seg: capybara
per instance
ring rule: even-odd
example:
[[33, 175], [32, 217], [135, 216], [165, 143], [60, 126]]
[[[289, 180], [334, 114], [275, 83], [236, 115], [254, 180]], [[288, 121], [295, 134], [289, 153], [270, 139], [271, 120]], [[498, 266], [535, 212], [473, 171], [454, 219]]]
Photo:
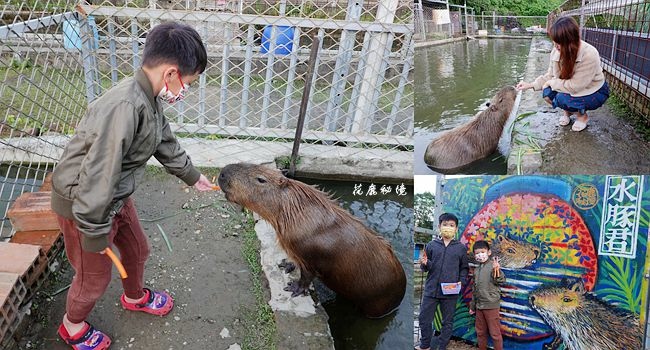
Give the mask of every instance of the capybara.
[[[540, 255], [541, 250], [538, 246], [519, 240], [509, 238], [504, 235], [498, 235], [492, 242], [491, 248], [492, 256], [494, 257], [498, 257], [500, 265], [505, 268], [518, 269], [527, 268], [535, 264]], [[468, 253], [468, 261], [474, 264], [478, 264], [471, 249]]]
[[286, 177], [278, 170], [258, 165], [241, 163], [228, 165], [222, 169], [218, 179], [219, 186], [228, 200], [243, 206], [257, 213], [274, 227], [280, 245], [300, 270], [300, 280], [288, 284], [294, 296], [306, 292], [314, 277], [320, 278], [325, 285], [341, 296], [353, 302], [368, 317], [375, 318], [387, 315], [398, 307], [405, 293], [406, 281], [405, 273], [390, 245], [385, 239], [366, 227], [356, 218], [340, 207], [328, 195], [314, 187]]
[[586, 292], [582, 280], [571, 282], [565, 279], [559, 284], [554, 284], [541, 287], [530, 294], [529, 299], [530, 304], [556, 333], [555, 339], [544, 346], [545, 349], [555, 349], [559, 348], [560, 343], [564, 343], [566, 349], [573, 350], [596, 349], [602, 350], [641, 349], [643, 332], [635, 315], [631, 313], [604, 302], [591, 293]]
[[532, 244], [522, 241], [509, 238], [503, 235], [500, 235], [493, 241], [492, 252], [494, 256], [498, 256], [501, 266], [508, 268], [519, 269], [530, 267], [536, 262], [540, 255], [540, 248]]
[[484, 158], [496, 151], [501, 134], [511, 112], [517, 95], [516, 89], [510, 85], [501, 89], [491, 100], [488, 108], [480, 112], [469, 122], [444, 133], [429, 144], [424, 155], [424, 161], [430, 168], [443, 173], [451, 173], [456, 172], [473, 162]]

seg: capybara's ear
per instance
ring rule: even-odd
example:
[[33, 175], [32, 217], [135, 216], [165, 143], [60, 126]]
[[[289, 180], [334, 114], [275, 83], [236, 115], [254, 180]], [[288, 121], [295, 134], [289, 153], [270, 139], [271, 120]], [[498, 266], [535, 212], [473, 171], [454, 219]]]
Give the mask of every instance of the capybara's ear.
[[583, 283], [582, 279], [580, 279], [576, 281], [570, 286], [570, 290], [571, 290], [580, 294], [584, 294], [585, 292], [584, 284]]
[[285, 177], [281, 177], [279, 180], [278, 184], [280, 188], [282, 188], [287, 187], [287, 186], [289, 183], [289, 178]]

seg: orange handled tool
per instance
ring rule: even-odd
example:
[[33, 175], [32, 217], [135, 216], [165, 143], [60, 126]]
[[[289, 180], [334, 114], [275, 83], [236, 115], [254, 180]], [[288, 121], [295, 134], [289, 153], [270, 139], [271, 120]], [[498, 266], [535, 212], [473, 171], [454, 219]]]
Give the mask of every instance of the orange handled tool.
[[112, 261], [115, 265], [122, 279], [126, 279], [128, 276], [124, 267], [119, 259], [113, 252], [109, 247], [107, 247], [104, 252]]

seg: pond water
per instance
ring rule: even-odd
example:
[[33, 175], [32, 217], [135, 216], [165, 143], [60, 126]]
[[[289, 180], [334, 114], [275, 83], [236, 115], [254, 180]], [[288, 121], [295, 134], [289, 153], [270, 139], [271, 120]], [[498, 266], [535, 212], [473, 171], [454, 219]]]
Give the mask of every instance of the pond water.
[[[385, 195], [365, 196], [369, 183], [313, 180], [300, 179], [304, 182], [317, 185], [321, 190], [331, 193], [341, 206], [360, 219], [366, 225], [388, 240], [406, 272], [407, 284], [405, 296], [397, 312], [381, 319], [367, 319], [348, 302], [332, 297], [331, 291], [323, 291], [323, 287], [317, 285], [317, 291], [329, 318], [329, 324], [337, 350], [381, 350], [410, 349], [413, 345], [412, 333], [413, 329], [413, 281], [412, 254], [413, 206], [413, 186], [406, 186], [406, 196], [395, 195], [395, 185], [386, 185], [392, 188], [391, 193]], [[353, 196], [354, 184], [361, 184], [364, 191], [363, 196]], [[378, 190], [382, 185], [376, 184]]]
[[[418, 49], [415, 53], [415, 112], [414, 116], [415, 130], [414, 140], [415, 148], [414, 172], [418, 175], [436, 174], [424, 162], [423, 158], [427, 145], [440, 133], [468, 122], [495, 95], [498, 90], [507, 85], [514, 85], [523, 79], [530, 47], [530, 39], [477, 39]], [[496, 153], [462, 171], [469, 174], [506, 174], [506, 158]]]

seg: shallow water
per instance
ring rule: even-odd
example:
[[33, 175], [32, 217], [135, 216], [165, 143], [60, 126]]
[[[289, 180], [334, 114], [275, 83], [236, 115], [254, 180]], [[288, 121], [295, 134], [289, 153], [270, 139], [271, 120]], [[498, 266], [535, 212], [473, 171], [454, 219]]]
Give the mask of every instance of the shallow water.
[[[514, 85], [523, 79], [530, 46], [530, 39], [478, 39], [419, 49], [415, 53], [415, 133], [414, 137], [415, 149], [414, 172], [419, 175], [435, 174], [423, 161], [424, 152], [429, 142], [442, 132], [463, 124], [472, 119], [497, 92], [503, 86]], [[469, 174], [506, 174], [505, 158], [495, 154], [463, 171]]]
[[[407, 196], [399, 196], [395, 194], [395, 185], [386, 185], [392, 187], [392, 193], [384, 195], [365, 196], [369, 183], [311, 180], [300, 180], [318, 186], [321, 190], [331, 193], [341, 206], [363, 221], [362, 222], [388, 240], [405, 270], [407, 278], [407, 284], [405, 296], [397, 312], [381, 319], [369, 319], [360, 314], [349, 302], [335, 298], [321, 287], [317, 286], [320, 300], [325, 300], [324, 305], [329, 317], [329, 324], [334, 340], [336, 349], [357, 350], [381, 350], [410, 349], [413, 345], [412, 335], [413, 329], [413, 296], [412, 267], [413, 187], [406, 187]], [[353, 196], [354, 184], [362, 184], [364, 191], [363, 196]], [[376, 184], [378, 189], [383, 185]]]

